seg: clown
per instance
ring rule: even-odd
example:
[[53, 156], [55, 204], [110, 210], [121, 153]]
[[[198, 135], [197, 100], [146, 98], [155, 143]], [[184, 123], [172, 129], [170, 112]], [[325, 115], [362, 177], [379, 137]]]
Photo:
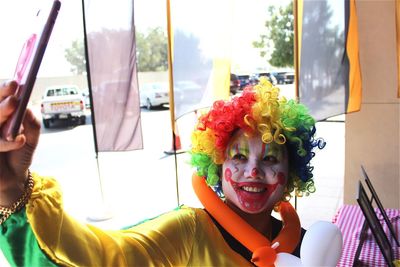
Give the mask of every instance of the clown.
[[[231, 245], [234, 250], [254, 262], [251, 255], [257, 247], [277, 237], [282, 226], [281, 222], [271, 216], [272, 209], [280, 210], [282, 201], [287, 202], [290, 198], [290, 193], [294, 191], [297, 196], [307, 195], [315, 191], [312, 175], [312, 168], [309, 163], [314, 154], [312, 150], [316, 147], [322, 149], [325, 144], [321, 139], [314, 139], [315, 127], [315, 121], [308, 113], [307, 109], [293, 100], [288, 101], [284, 98], [279, 98], [279, 89], [271, 85], [266, 79], [262, 79], [258, 85], [246, 88], [241, 96], [234, 98], [228, 102], [219, 101], [214, 104], [211, 110], [200, 118], [192, 139], [192, 163], [197, 169], [197, 174], [206, 178], [207, 182], [224, 200], [227, 206], [242, 218], [248, 224], [268, 239], [261, 242], [257, 246], [241, 239], [241, 244]], [[282, 244], [278, 251], [293, 253], [298, 256], [299, 250], [300, 229], [291, 233], [292, 245]], [[226, 219], [221, 219], [225, 229], [230, 227], [233, 232], [237, 232]], [[272, 257], [269, 261], [273, 261], [276, 257]], [[218, 213], [212, 215], [218, 218]], [[304, 234], [304, 229], [301, 234], [301, 239]]]
[[[305, 107], [295, 101], [279, 98], [279, 89], [274, 87], [267, 80], [261, 80], [260, 84], [245, 89], [242, 95], [227, 101], [217, 101], [207, 113], [201, 116], [192, 137], [191, 163], [195, 168], [193, 179], [194, 188], [205, 208], [182, 207], [131, 228], [119, 231], [106, 231], [76, 221], [63, 210], [60, 188], [54, 179], [33, 173], [28, 170], [39, 137], [40, 125], [29, 110], [26, 116], [23, 131], [15, 141], [0, 140], [0, 247], [12, 266], [194, 266], [264, 266], [273, 264], [279, 252], [293, 253], [298, 256], [302, 237], [305, 231], [301, 227], [296, 213], [288, 202], [292, 192], [298, 196], [307, 195], [315, 191], [310, 164], [314, 147], [323, 148], [325, 142], [314, 138], [315, 122]], [[16, 108], [12, 95], [16, 87], [14, 82], [0, 87], [0, 128]], [[270, 215], [273, 209], [280, 212], [283, 223]]]

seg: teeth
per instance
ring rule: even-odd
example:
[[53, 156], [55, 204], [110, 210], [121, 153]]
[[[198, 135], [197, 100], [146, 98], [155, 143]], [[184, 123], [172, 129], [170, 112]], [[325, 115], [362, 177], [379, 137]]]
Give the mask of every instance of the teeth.
[[246, 186], [244, 186], [241, 188], [245, 191], [249, 192], [253, 192], [257, 193], [261, 192], [265, 190], [264, 188], [254, 187]]

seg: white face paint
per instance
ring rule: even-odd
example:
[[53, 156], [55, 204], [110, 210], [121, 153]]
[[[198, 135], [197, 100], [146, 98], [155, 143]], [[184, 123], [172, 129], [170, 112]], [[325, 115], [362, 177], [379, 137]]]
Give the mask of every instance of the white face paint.
[[233, 204], [246, 213], [256, 214], [267, 210], [271, 210], [274, 206], [282, 197], [287, 180], [288, 174], [288, 159], [286, 145], [277, 145], [276, 143], [266, 144], [262, 142], [259, 135], [248, 137], [244, 135], [243, 131], [239, 131], [232, 138], [226, 149], [226, 159], [222, 166], [223, 173], [222, 184], [222, 188], [227, 201]]

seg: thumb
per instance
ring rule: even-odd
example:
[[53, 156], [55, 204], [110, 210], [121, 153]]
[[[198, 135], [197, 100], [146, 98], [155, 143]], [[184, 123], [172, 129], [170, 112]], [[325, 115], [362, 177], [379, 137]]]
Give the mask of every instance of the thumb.
[[12, 141], [6, 141], [5, 139], [1, 139], [0, 137], [0, 152], [5, 152], [13, 150], [16, 150], [20, 148], [25, 144], [26, 140], [25, 136], [23, 135], [19, 135]]
[[37, 144], [39, 139], [40, 131], [41, 126], [39, 121], [36, 118], [33, 113], [30, 109], [27, 109], [23, 123], [23, 129], [24, 129], [23, 133], [26, 137], [26, 142], [31, 146], [35, 148]]

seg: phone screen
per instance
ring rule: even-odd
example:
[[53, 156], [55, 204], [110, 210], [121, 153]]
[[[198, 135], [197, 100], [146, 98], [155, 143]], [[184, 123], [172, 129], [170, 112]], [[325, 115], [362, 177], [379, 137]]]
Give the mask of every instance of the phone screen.
[[18, 101], [18, 105], [15, 111], [2, 128], [2, 137], [10, 141], [15, 139], [19, 132], [26, 110], [29, 100], [43, 56], [61, 5], [60, 0], [54, 0], [50, 10], [47, 12], [41, 10], [38, 14], [39, 18], [38, 19], [43, 21], [40, 26], [38, 32], [30, 35], [24, 44], [17, 62], [14, 78], [18, 83], [19, 85], [17, 89], [16, 94]]

